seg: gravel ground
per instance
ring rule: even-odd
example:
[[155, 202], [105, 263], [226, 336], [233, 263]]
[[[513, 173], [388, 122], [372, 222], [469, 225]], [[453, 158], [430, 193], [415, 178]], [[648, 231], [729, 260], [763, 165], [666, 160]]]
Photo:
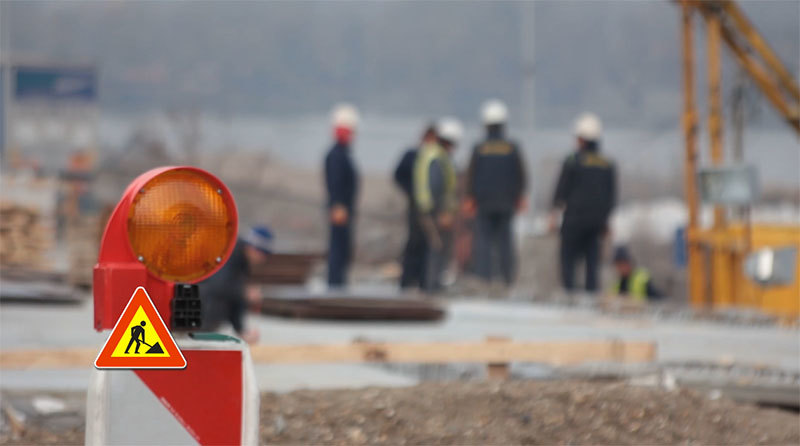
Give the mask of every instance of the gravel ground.
[[[800, 415], [791, 412], [739, 404], [725, 399], [712, 400], [695, 392], [683, 390], [668, 391], [652, 388], [631, 386], [620, 382], [550, 381], [510, 381], [501, 384], [483, 381], [431, 382], [409, 388], [311, 391], [305, 390], [285, 394], [263, 393], [261, 412], [261, 443], [269, 444], [642, 444], [800, 444]], [[52, 414], [46, 417], [26, 417], [24, 429], [10, 429], [7, 410], [9, 401], [24, 410], [27, 402], [33, 395], [6, 395], [0, 444], [82, 444], [83, 430], [81, 394], [56, 395], [67, 402], [67, 414]]]
[[265, 394], [262, 399], [261, 436], [263, 443], [278, 444], [664, 444], [691, 443], [716, 444], [800, 444], [800, 416], [789, 412], [738, 404], [724, 399], [714, 400], [690, 391], [680, 390], [672, 392], [617, 383], [512, 381], [507, 383], [471, 382], [426, 383], [413, 388], [322, 391], [298, 391], [283, 395]]

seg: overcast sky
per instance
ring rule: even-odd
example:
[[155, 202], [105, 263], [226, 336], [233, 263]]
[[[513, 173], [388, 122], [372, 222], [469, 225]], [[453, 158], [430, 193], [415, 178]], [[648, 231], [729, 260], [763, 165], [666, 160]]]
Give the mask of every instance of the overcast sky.
[[[69, 62], [90, 60], [98, 65], [101, 75], [101, 98], [104, 109], [115, 111], [139, 111], [193, 107], [225, 114], [262, 114], [288, 116], [325, 112], [332, 103], [347, 98], [370, 112], [394, 115], [441, 115], [473, 116], [480, 103], [488, 97], [500, 97], [523, 115], [534, 96], [537, 125], [559, 125], [569, 122], [579, 109], [599, 110], [612, 125], [674, 126], [680, 104], [679, 9], [670, 1], [605, 2], [386, 2], [0, 2], [4, 52]], [[794, 74], [800, 66], [800, 1], [762, 1], [745, 3], [743, 7]], [[736, 74], [730, 61], [726, 65], [726, 95]], [[703, 62], [701, 21], [698, 16], [698, 61]], [[760, 121], [767, 124], [777, 121], [766, 111]], [[535, 94], [526, 89], [533, 74]], [[705, 80], [701, 64], [697, 79]]]

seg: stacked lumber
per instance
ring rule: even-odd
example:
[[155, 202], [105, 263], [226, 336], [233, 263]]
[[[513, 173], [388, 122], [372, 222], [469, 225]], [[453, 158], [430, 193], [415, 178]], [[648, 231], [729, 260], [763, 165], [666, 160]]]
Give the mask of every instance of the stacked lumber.
[[24, 267], [37, 270], [46, 269], [48, 265], [46, 253], [54, 246], [54, 232], [44, 220], [39, 210], [18, 203], [6, 202], [0, 202], [0, 266]]
[[[263, 344], [250, 346], [250, 354], [255, 364], [302, 364], [345, 363], [423, 363], [427, 364], [474, 363], [501, 364], [506, 363], [544, 363], [560, 366], [596, 362], [611, 362], [624, 363], [653, 362], [657, 357], [656, 343], [643, 341], [599, 340], [552, 340], [524, 341], [488, 339], [484, 341], [427, 342], [376, 342], [357, 340], [351, 343], [299, 344]], [[97, 354], [97, 347], [62, 347], [50, 349], [26, 349], [0, 350], [0, 370], [61, 369], [65, 368], [84, 367], [93, 361]]]

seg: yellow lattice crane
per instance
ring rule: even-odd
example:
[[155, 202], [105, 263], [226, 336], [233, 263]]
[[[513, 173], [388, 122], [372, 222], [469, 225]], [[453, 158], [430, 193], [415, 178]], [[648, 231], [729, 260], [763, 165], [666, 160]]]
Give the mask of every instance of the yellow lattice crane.
[[[689, 218], [687, 230], [689, 295], [691, 304], [699, 308], [732, 306], [759, 308], [768, 312], [793, 317], [800, 315], [800, 286], [797, 279], [792, 283], [777, 287], [761, 288], [745, 277], [741, 266], [745, 257], [754, 249], [772, 246], [795, 246], [800, 253], [800, 226], [794, 225], [760, 224], [752, 225], [747, 221], [728, 220], [725, 209], [719, 205], [715, 207], [713, 225], [709, 228], [701, 228], [699, 221], [699, 203], [697, 177], [698, 152], [696, 143], [699, 121], [695, 105], [693, 16], [701, 16], [707, 32], [707, 73], [709, 110], [707, 121], [712, 165], [720, 167], [724, 163], [723, 140], [723, 123], [721, 97], [721, 41], [725, 44], [736, 61], [792, 129], [800, 136], [800, 89], [795, 79], [735, 2], [723, 0], [678, 0], [682, 11], [682, 39], [684, 106], [682, 124], [685, 140], [685, 189]], [[800, 277], [799, 269], [794, 277]], [[795, 268], [800, 268], [799, 260]]]

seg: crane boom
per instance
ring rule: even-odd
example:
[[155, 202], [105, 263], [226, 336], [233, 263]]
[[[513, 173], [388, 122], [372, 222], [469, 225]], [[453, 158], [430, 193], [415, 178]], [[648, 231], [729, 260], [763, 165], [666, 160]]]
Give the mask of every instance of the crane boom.
[[693, 0], [688, 2], [689, 6], [697, 10], [708, 20], [719, 21], [722, 39], [733, 54], [736, 61], [752, 79], [771, 104], [800, 137], [800, 88], [790, 72], [735, 2], [730, 0]]

